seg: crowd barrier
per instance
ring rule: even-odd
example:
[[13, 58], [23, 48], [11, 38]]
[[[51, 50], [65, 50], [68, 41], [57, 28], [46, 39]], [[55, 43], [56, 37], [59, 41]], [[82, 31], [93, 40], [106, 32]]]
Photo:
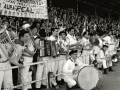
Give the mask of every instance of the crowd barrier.
[[[41, 64], [42, 64], [42, 63], [46, 65], [46, 69], [45, 67], [46, 71], [45, 69], [46, 73], [45, 78], [43, 78], [39, 80], [35, 80], [28, 83], [22, 84], [15, 86], [11, 87], [11, 89], [7, 89], [8, 90], [12, 90], [12, 89], [16, 88], [27, 85], [34, 83], [39, 81], [46, 80], [47, 87], [45, 88], [49, 89], [48, 80], [48, 76], [47, 78], [48, 69], [47, 71], [48, 67], [48, 63], [51, 62], [55, 62], [60, 61], [66, 59], [64, 58], [65, 59], [61, 58], [59, 59], [58, 57], [58, 60], [50, 60], [39, 62], [34, 63], [30, 64], [27, 64], [22, 67], [36, 65]], [[9, 69], [21, 68], [17, 66], [13, 66], [15, 67], [8, 68], [4, 68], [0, 69], [0, 71], [11, 70]], [[85, 57], [83, 58], [90, 56], [92, 54], [87, 54], [89, 55], [83, 55], [85, 56], [82, 55], [78, 57], [80, 58], [81, 56], [81, 58]], [[57, 76], [62, 75], [64, 73], [59, 73], [54, 76]], [[5, 88], [3, 89], [7, 90], [5, 89], [7, 88]], [[86, 62], [85, 60], [84, 62]]]

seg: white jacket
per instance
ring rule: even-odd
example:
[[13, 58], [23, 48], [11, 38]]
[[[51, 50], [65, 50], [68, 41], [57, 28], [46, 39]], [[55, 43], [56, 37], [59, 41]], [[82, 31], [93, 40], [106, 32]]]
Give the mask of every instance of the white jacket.
[[[81, 68], [85, 66], [87, 64], [82, 63], [78, 58], [74, 63], [74, 60], [70, 59], [68, 59], [63, 67], [63, 75], [67, 76], [72, 75], [74, 74], [72, 73], [74, 69], [75, 70], [77, 68], [81, 69]], [[77, 64], [77, 66], [74, 65]]]

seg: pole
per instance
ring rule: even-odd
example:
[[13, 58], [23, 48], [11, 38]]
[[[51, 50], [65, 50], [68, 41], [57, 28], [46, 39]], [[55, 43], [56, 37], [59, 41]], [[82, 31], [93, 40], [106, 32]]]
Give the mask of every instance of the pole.
[[78, 0], [77, 1], [77, 13], [78, 15], [79, 7], [78, 2], [79, 4]]

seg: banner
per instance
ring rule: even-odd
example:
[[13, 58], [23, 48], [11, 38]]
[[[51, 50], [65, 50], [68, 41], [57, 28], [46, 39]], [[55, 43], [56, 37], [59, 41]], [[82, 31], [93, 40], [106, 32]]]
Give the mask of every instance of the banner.
[[45, 19], [48, 19], [47, 3], [47, 0], [0, 0], [0, 15], [12, 16], [19, 17], [36, 18]]

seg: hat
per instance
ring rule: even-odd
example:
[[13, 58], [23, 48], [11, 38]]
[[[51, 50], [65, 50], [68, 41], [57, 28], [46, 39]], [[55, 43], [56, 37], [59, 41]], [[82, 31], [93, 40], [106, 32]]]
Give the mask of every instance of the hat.
[[77, 53], [78, 50], [71, 50], [69, 53], [69, 55], [71, 55], [75, 53]]
[[104, 45], [103, 46], [103, 47], [107, 47], [108, 49], [108, 45], [106, 44]]

